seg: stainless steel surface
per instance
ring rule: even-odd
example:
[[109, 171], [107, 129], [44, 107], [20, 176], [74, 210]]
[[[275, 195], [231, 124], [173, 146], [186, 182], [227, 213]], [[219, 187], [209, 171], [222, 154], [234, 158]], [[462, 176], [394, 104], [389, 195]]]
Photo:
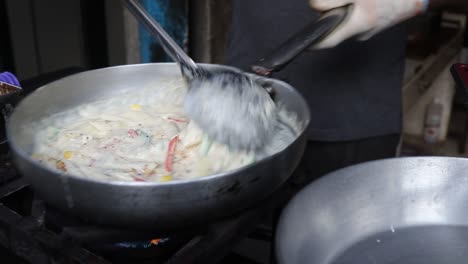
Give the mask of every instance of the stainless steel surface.
[[[84, 217], [94, 222], [139, 228], [161, 228], [193, 224], [232, 214], [250, 206], [269, 194], [289, 177], [301, 158], [307, 137], [303, 133], [289, 146], [282, 152], [238, 170], [193, 180], [171, 182], [167, 183], [109, 182], [87, 179], [57, 173], [32, 160], [30, 156], [35, 132], [31, 129], [29, 124], [44, 117], [84, 103], [103, 98], [148, 85], [157, 85], [161, 82], [181, 78], [177, 65], [173, 63], [160, 63], [123, 66], [90, 71], [74, 75], [51, 83], [37, 90], [22, 101], [11, 116], [7, 132], [16, 165], [40, 196], [49, 203], [68, 212]], [[309, 112], [306, 102], [292, 87], [281, 81], [269, 80], [275, 89], [277, 101], [285, 105], [287, 109], [296, 113], [305, 126], [309, 123]], [[211, 69], [231, 69], [223, 66], [202, 65]]]
[[297, 264], [312, 263], [317, 264], [334, 263], [361, 264], [372, 263], [385, 264], [390, 263], [421, 264], [450, 263], [466, 263], [468, 258], [468, 214], [466, 209], [468, 205], [468, 159], [436, 157], [422, 157], [420, 158], [402, 158], [370, 162], [336, 171], [309, 185], [296, 196], [282, 213], [276, 238], [276, 246], [279, 263]]

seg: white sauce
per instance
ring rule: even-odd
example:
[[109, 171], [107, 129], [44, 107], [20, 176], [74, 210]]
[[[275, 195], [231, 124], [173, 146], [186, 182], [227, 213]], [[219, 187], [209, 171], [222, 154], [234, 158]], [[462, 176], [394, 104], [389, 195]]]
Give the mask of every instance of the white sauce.
[[300, 125], [292, 115], [280, 107], [276, 107], [278, 120], [274, 136], [260, 153], [232, 152], [225, 146], [212, 141], [205, 136], [195, 123], [188, 120], [183, 110], [183, 100], [186, 93], [186, 86], [182, 79], [152, 87], [148, 87], [121, 95], [79, 106], [41, 120], [35, 124], [37, 131], [32, 157], [53, 169], [83, 177], [116, 181], [139, 181], [162, 182], [206, 176], [235, 169], [249, 164], [257, 160], [280, 151], [294, 141], [300, 130]]

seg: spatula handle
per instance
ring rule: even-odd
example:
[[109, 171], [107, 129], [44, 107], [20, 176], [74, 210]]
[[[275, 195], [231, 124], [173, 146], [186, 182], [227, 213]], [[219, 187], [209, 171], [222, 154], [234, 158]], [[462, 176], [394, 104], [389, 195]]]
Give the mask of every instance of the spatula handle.
[[269, 55], [261, 59], [255, 64], [251, 66], [251, 70], [258, 75], [267, 76], [271, 75], [272, 73], [280, 70], [290, 63], [295, 58], [302, 52], [309, 47], [318, 43], [330, 34], [344, 21], [348, 14], [351, 4], [324, 12], [319, 18], [294, 35], [275, 50]]

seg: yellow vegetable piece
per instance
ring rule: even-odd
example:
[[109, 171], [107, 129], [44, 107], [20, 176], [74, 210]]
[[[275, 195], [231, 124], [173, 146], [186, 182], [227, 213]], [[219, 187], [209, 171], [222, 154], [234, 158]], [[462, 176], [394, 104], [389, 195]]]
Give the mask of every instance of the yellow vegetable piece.
[[166, 176], [162, 176], [160, 179], [161, 182], [166, 182], [174, 180], [172, 179], [174, 178], [170, 175], [164, 175]]
[[65, 151], [63, 157], [64, 155], [64, 158], [68, 160], [71, 159], [73, 154], [72, 151]]
[[142, 106], [141, 108], [141, 105], [137, 104], [132, 104], [131, 107], [132, 110], [138, 110], [136, 111], [141, 110]]
[[147, 168], [145, 168], [143, 172], [144, 175], [147, 176], [152, 176], [150, 175], [154, 174], [154, 170], [151, 170]]

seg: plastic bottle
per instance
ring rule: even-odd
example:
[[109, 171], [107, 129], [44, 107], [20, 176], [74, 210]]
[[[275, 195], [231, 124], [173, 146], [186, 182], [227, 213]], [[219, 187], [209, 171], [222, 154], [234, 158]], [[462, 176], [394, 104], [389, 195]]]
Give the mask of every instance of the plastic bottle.
[[424, 141], [431, 144], [439, 142], [441, 127], [443, 108], [441, 101], [436, 97], [428, 106], [426, 112], [424, 127], [424, 131], [423, 135], [424, 137]]

